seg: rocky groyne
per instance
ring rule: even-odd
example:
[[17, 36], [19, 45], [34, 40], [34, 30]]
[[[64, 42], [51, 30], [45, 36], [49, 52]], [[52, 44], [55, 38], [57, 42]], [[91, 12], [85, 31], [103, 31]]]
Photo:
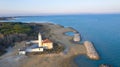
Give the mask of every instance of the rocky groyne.
[[86, 41], [85, 40], [84, 45], [86, 49], [87, 53], [86, 53], [89, 58], [91, 59], [98, 60], [99, 58], [99, 56], [94, 47], [92, 43], [88, 41]]

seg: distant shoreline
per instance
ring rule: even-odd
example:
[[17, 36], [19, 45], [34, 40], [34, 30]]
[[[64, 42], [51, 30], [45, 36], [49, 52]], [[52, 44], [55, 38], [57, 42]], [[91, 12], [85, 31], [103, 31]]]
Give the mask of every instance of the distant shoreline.
[[16, 18], [14, 17], [0, 17], [0, 21], [3, 20], [12, 20]]

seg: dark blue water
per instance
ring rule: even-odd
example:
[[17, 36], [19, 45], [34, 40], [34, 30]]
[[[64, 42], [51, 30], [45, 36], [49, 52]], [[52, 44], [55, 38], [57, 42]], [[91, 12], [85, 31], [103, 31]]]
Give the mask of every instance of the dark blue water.
[[97, 66], [103, 63], [109, 64], [113, 66], [114, 67], [120, 67], [120, 14], [104, 14], [100, 15], [100, 14], [98, 15], [66, 15], [46, 16], [42, 16], [26, 17], [28, 16], [24, 17], [19, 17], [15, 20], [11, 20], [13, 21], [32, 22], [42, 22], [40, 21], [46, 22], [50, 22], [63, 25], [66, 26], [70, 26], [76, 29], [80, 32], [83, 41], [88, 40], [93, 42], [95, 47], [96, 47], [96, 48], [100, 55], [101, 59], [97, 61], [91, 60], [90, 60], [85, 56], [77, 56], [74, 61], [80, 66], [78, 67], [99, 67]]

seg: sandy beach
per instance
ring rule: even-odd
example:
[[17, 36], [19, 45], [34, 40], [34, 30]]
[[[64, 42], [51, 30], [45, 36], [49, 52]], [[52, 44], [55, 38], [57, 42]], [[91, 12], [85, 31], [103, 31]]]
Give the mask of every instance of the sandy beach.
[[25, 41], [18, 43], [15, 44], [17, 45], [10, 49], [12, 50], [10, 51], [1, 57], [0, 58], [0, 66], [3, 67], [74, 67], [78, 66], [73, 62], [74, 57], [81, 54], [82, 56], [82, 54], [86, 54], [86, 50], [84, 46], [84, 45], [77, 43], [75, 43], [71, 40], [73, 40], [73, 36], [69, 36], [64, 34], [67, 32], [77, 32], [76, 30], [70, 27], [66, 28], [60, 25], [49, 23], [39, 23], [43, 25], [45, 30], [42, 34], [47, 38], [51, 39], [52, 41], [60, 44], [64, 46], [65, 48], [66, 49], [62, 52], [58, 54], [52, 54], [36, 55], [28, 56], [22, 55], [18, 55], [18, 50], [19, 48], [24, 46], [25, 45]]

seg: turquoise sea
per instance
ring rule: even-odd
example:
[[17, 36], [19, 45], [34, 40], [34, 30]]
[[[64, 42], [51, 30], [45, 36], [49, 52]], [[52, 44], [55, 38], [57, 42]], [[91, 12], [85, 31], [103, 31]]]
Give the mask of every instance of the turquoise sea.
[[79, 66], [80, 67], [98, 67], [100, 64], [104, 64], [103, 63], [112, 65], [114, 67], [120, 67], [120, 14], [92, 14], [94, 15], [91, 14], [87, 15], [61, 15], [45, 16], [25, 16], [17, 17], [16, 20], [9, 20], [12, 21], [17, 22], [15, 21], [22, 22], [50, 22], [63, 25], [63, 26], [67, 27], [69, 26], [74, 28], [78, 30], [80, 33], [82, 37], [82, 41], [88, 40], [93, 42], [95, 47], [99, 53], [100, 57], [101, 57], [100, 60], [97, 61], [88, 59], [86, 56], [77, 56], [74, 60]]

